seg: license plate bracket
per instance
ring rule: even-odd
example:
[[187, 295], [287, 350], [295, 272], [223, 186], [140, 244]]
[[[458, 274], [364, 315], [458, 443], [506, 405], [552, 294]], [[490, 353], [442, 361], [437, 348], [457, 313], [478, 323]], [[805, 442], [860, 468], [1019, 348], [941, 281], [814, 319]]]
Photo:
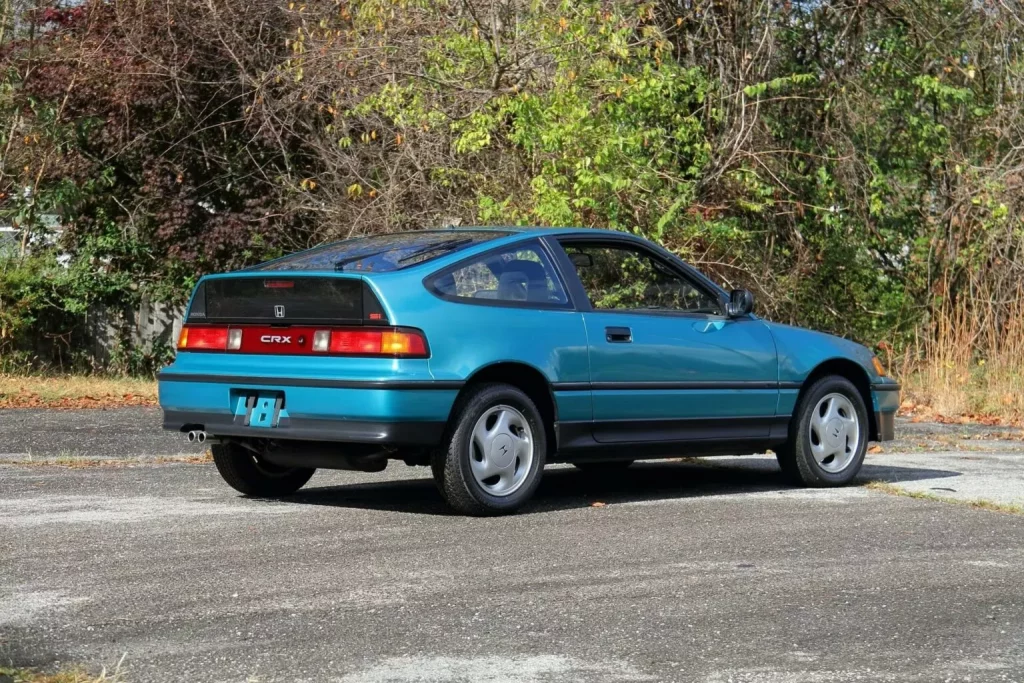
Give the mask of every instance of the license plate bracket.
[[280, 414], [284, 404], [284, 392], [262, 392], [246, 395], [246, 414], [244, 425], [257, 428], [277, 428], [280, 418]]

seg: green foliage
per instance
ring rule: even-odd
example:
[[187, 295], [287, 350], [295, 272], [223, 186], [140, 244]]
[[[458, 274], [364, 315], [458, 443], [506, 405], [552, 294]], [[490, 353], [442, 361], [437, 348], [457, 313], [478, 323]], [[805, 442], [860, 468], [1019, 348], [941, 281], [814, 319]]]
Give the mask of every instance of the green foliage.
[[76, 353], [86, 339], [86, 314], [100, 304], [115, 306], [131, 306], [137, 303], [137, 289], [128, 274], [97, 268], [87, 259], [72, 261], [67, 267], [58, 262], [53, 251], [44, 251], [28, 257], [0, 259], [0, 358], [30, 360], [44, 365], [55, 364], [68, 368], [84, 369], [89, 360]]
[[[914, 341], [942, 301], [968, 309], [979, 301], [1000, 301], [1006, 285], [1022, 280], [1024, 132], [1024, 28], [1009, 9], [962, 0], [911, 0], [889, 3], [683, 3], [592, 0], [304, 2], [180, 0], [158, 14], [138, 0], [91, 1], [35, 13], [3, 37], [0, 87], [0, 220], [28, 231], [31, 244], [48, 244], [55, 219], [66, 229], [57, 247], [0, 265], [0, 318], [7, 357], [40, 330], [66, 336], [98, 302], [128, 307], [140, 297], [181, 303], [201, 273], [239, 267], [336, 237], [450, 224], [608, 226], [656, 239], [725, 283], [754, 289], [763, 315], [901, 348]], [[159, 362], [159, 352], [133, 350], [126, 339], [118, 364], [144, 370]]]
[[761, 96], [767, 93], [775, 93], [787, 89], [788, 87], [811, 83], [815, 80], [815, 75], [805, 73], [803, 74], [792, 74], [775, 78], [771, 80], [753, 84], [743, 87], [744, 94], [749, 97], [756, 97]]

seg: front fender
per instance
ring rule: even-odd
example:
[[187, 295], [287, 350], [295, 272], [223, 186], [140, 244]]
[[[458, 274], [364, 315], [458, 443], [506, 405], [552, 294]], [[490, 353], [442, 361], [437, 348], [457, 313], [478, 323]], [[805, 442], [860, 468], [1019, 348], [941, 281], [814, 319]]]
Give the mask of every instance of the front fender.
[[819, 332], [776, 323], [766, 323], [772, 333], [778, 351], [779, 369], [779, 382], [784, 383], [802, 383], [818, 367], [827, 362], [837, 360], [851, 361], [861, 367], [872, 384], [881, 379], [872, 363], [873, 353], [866, 347], [850, 340]]

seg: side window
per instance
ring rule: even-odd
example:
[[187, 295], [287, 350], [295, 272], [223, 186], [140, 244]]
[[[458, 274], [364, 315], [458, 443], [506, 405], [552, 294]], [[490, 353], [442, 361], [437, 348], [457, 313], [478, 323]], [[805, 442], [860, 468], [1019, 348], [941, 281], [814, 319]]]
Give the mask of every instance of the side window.
[[434, 278], [433, 287], [444, 296], [470, 300], [485, 300], [563, 305], [569, 301], [548, 258], [537, 243], [513, 245], [505, 250], [490, 253], [477, 260], [442, 273]]
[[621, 244], [595, 244], [567, 242], [562, 245], [575, 267], [578, 276], [594, 309], [601, 310], [669, 310], [721, 315], [720, 302], [646, 251]]

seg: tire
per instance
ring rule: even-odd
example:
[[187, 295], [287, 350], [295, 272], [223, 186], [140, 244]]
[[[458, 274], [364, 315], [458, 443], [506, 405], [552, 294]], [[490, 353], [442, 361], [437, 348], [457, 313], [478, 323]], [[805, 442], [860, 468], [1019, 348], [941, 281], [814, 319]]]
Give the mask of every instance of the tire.
[[602, 461], [573, 463], [574, 467], [586, 473], [601, 474], [609, 474], [622, 472], [633, 464], [634, 460], [630, 459], [628, 460], [620, 460]]
[[444, 468], [445, 459], [441, 457], [436, 457], [436, 454], [431, 456], [430, 461], [430, 467], [434, 483], [439, 493], [444, 497], [446, 497], [444, 486], [443, 468]]
[[810, 487], [831, 487], [849, 484], [860, 471], [868, 445], [869, 431], [868, 413], [862, 395], [848, 379], [838, 376], [826, 376], [813, 383], [800, 399], [790, 426], [789, 441], [775, 454], [785, 477], [794, 483]]
[[259, 497], [281, 497], [293, 494], [306, 484], [315, 472], [315, 468], [287, 468], [260, 461], [253, 451], [234, 443], [218, 443], [211, 447], [214, 462], [218, 471], [224, 480], [234, 489], [245, 495]]
[[546, 428], [536, 404], [523, 392], [510, 384], [481, 384], [461, 398], [453, 411], [453, 417], [442, 447], [433, 456], [431, 466], [437, 485], [448, 504], [459, 513], [477, 516], [511, 513], [519, 509], [531, 498], [540, 482], [547, 454]]

